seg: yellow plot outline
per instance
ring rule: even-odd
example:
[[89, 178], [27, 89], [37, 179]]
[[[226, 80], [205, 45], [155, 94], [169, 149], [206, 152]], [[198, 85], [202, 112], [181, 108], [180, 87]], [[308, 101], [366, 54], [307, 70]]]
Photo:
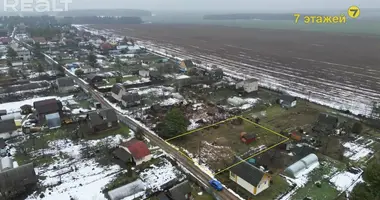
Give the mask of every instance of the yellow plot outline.
[[[261, 128], [271, 133], [281, 137], [282, 138], [284, 138], [284, 140], [267, 148], [252, 155], [245, 159], [231, 165], [213, 174], [214, 176], [219, 174], [235, 166], [244, 162], [269, 150], [289, 140], [289, 138], [282, 135], [272, 130], [254, 122], [245, 118], [242, 116], [235, 116], [213, 124], [207, 126], [192, 130], [174, 137], [173, 137], [166, 140], [164, 141], [170, 144], [169, 141], [170, 141], [177, 138], [182, 137], [207, 128], [230, 121], [234, 119], [240, 118], [245, 121]], [[188, 159], [193, 162], [195, 161], [179, 149], [178, 151], [180, 153]]]

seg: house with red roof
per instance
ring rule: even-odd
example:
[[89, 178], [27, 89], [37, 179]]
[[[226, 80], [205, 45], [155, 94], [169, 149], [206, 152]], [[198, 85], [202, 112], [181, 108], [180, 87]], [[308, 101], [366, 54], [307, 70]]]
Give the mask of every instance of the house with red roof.
[[119, 145], [119, 148], [122, 149], [131, 155], [133, 162], [137, 165], [139, 165], [152, 159], [152, 156], [148, 147], [144, 142], [136, 139], [131, 139], [131, 140], [124, 142]]

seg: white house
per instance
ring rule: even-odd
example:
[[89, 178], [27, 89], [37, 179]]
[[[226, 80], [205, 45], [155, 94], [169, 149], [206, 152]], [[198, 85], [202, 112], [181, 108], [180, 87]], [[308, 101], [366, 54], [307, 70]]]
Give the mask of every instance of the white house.
[[296, 106], [297, 101], [296, 97], [294, 97], [287, 95], [282, 95], [279, 100], [280, 105], [285, 108], [291, 108]]
[[23, 47], [14, 49], [17, 53], [18, 57], [18, 59], [20, 59], [24, 61], [29, 61], [31, 58], [31, 52], [27, 49]]
[[126, 95], [126, 91], [122, 84], [118, 83], [117, 83], [112, 87], [111, 92], [111, 94], [114, 99], [120, 102], [121, 100], [122, 102], [122, 97], [125, 93]]
[[149, 77], [149, 71], [147, 70], [139, 70], [139, 76], [145, 77]]
[[253, 79], [248, 79], [240, 82], [236, 84], [236, 89], [243, 89], [245, 93], [246, 92], [249, 93], [253, 92], [257, 92], [258, 90], [258, 81], [259, 80], [251, 78]]
[[[267, 173], [261, 170], [245, 161], [243, 161], [243, 162], [235, 166], [230, 169], [230, 179], [245, 189], [249, 192], [254, 195], [256, 195], [260, 193], [266, 189], [269, 188], [270, 184], [271, 176]], [[242, 160], [238, 158], [235, 158], [236, 163], [241, 162]]]
[[139, 140], [133, 139], [130, 140], [125, 142], [124, 142], [119, 145], [119, 148], [121, 148], [128, 152], [132, 157], [134, 162], [135, 162], [136, 166], [148, 161], [152, 159], [152, 156], [148, 147], [145, 143]]

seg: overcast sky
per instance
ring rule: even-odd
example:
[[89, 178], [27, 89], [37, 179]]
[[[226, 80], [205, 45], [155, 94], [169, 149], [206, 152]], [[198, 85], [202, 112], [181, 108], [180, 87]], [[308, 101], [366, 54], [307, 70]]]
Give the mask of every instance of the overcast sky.
[[317, 9], [317, 10], [330, 8], [333, 9], [345, 9], [352, 5], [356, 5], [360, 7], [373, 8], [380, 8], [380, 0], [73, 0], [71, 7], [75, 9], [90, 8], [135, 8], [153, 10], [170, 10], [174, 9], [179, 10], [268, 10], [275, 9], [273, 10], [306, 9]]
[[[154, 10], [210, 10], [237, 10], [256, 11], [260, 10], [265, 11], [274, 10], [272, 11], [291, 10], [295, 11], [300, 10], [342, 9], [346, 9], [352, 5], [356, 5], [362, 8], [380, 8], [380, 0], [70, 0], [73, 2], [69, 4], [69, 9], [101, 9], [124, 8]], [[0, 4], [1, 10], [4, 10], [4, 5], [8, 1], [12, 2], [13, 0], [0, 0], [4, 2]], [[53, 1], [58, 2], [62, 0], [44, 0], [52, 2]], [[17, 1], [21, 2], [24, 0], [15, 0]]]

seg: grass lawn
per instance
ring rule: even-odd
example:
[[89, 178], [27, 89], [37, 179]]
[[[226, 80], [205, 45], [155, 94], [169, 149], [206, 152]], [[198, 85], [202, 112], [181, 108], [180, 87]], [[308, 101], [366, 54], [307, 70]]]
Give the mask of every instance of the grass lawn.
[[87, 100], [83, 100], [78, 102], [81, 108], [88, 109], [90, 108], [90, 102]]
[[[139, 77], [137, 76], [126, 76], [128, 77], [123, 77], [122, 80], [122, 82], [130, 81], [134, 81], [139, 79]], [[116, 78], [110, 78], [109, 80], [108, 78], [109, 85], [113, 85], [116, 84]]]
[[129, 127], [123, 124], [124, 123], [119, 123], [119, 128], [107, 130], [93, 134], [84, 134], [85, 138], [86, 139], [90, 140], [94, 140], [101, 139], [106, 137], [120, 134], [121, 135], [127, 137], [129, 136], [130, 131]]

